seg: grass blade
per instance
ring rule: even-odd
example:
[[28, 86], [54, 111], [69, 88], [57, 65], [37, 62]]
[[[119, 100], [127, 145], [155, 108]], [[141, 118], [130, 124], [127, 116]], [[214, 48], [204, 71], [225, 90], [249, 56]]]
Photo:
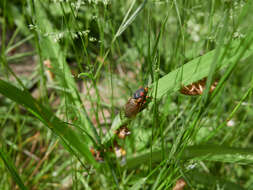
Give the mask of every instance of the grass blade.
[[5, 153], [1, 148], [0, 150], [0, 157], [3, 161], [6, 167], [10, 173], [13, 179], [17, 184], [21, 190], [27, 190], [27, 189], [18, 173], [15, 167], [11, 161], [11, 160], [7, 154], [8, 153]]
[[[213, 59], [215, 55], [215, 50], [212, 50], [206, 54], [191, 61], [179, 68], [171, 72], [163, 77], [159, 79], [158, 83], [159, 89], [158, 87], [157, 98], [161, 98], [164, 94], [169, 93], [176, 91], [180, 89], [182, 85], [188, 85], [201, 79], [202, 79], [208, 75], [210, 66], [211, 66]], [[238, 54], [239, 54], [238, 48], [243, 49], [241, 48], [241, 44], [239, 41], [236, 41], [232, 42], [229, 48], [230, 49], [229, 53], [226, 54], [225, 57], [222, 62], [217, 63], [216, 66], [220, 69], [225, 67], [238, 58]], [[252, 55], [253, 51], [253, 46], [251, 45], [246, 51], [242, 57], [241, 58], [241, 59], [245, 59], [251, 55]], [[220, 55], [223, 55], [227, 47], [222, 47]], [[178, 74], [183, 71], [182, 75], [181, 79], [181, 74]], [[155, 95], [154, 91], [153, 93], [153, 97]], [[153, 85], [150, 87], [154, 87], [154, 83]]]
[[[208, 76], [211, 65], [212, 65], [215, 54], [215, 50], [213, 50], [202, 56], [198, 57], [166, 75], [151, 85], [151, 88], [155, 89], [156, 83], [158, 83], [157, 86], [158, 86], [157, 91], [153, 90], [152, 96], [159, 99], [167, 93], [171, 93], [179, 90], [183, 84], [185, 86], [204, 78], [204, 77]], [[241, 41], [233, 41], [228, 48], [227, 46], [221, 48], [220, 56], [224, 56], [223, 62], [216, 63], [216, 67], [219, 69], [225, 68], [233, 63], [237, 62], [241, 59], [245, 59], [253, 54], [253, 45], [249, 44], [246, 46], [247, 48], [245, 49], [245, 46], [243, 46]], [[118, 118], [120, 117], [118, 116], [115, 117], [114, 125], [119, 127], [126, 123], [126, 121]], [[104, 142], [109, 140], [107, 135], [106, 140], [101, 140]], [[249, 35], [249, 39], [244, 41], [250, 41], [251, 37]], [[117, 129], [117, 127], [113, 127], [113, 131]], [[229, 53], [227, 52], [227, 48], [230, 49]], [[109, 134], [113, 134], [112, 130]], [[227, 54], [224, 55], [225, 51]]]
[[[183, 155], [181, 159], [184, 160], [198, 160], [200, 161], [205, 160], [219, 162], [235, 163], [242, 164], [252, 164], [253, 162], [253, 153], [252, 149], [242, 148], [229, 147], [216, 145], [202, 145], [200, 146], [192, 146], [186, 147], [183, 153], [181, 154]], [[125, 167], [130, 168], [140, 167], [138, 166], [141, 164], [146, 164], [146, 166], [149, 162], [150, 156], [149, 158], [150, 153], [148, 152], [128, 159], [126, 164]], [[163, 151], [160, 149], [153, 152], [152, 163], [161, 162], [163, 157]], [[167, 149], [167, 154], [170, 150]]]
[[73, 148], [89, 162], [95, 165], [96, 166], [97, 164], [94, 159], [89, 150], [87, 143], [84, 143], [87, 141], [86, 137], [82, 134], [78, 134], [76, 133], [68, 126], [57, 117], [55, 116], [53, 112], [43, 106], [32, 97], [27, 91], [23, 91], [12, 85], [0, 79], [0, 93], [18, 103], [19, 104], [23, 106], [42, 122], [49, 128], [59, 137], [65, 142]]

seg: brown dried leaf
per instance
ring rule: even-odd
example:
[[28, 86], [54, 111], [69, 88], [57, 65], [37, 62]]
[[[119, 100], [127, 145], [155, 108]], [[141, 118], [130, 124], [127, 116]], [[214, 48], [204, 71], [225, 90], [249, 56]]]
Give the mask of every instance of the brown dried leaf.
[[[187, 95], [199, 95], [203, 94], [204, 91], [206, 86], [206, 82], [207, 78], [205, 78], [203, 79], [198, 81], [187, 86], [183, 86], [180, 90], [181, 93]], [[218, 82], [216, 81], [211, 85], [209, 93], [212, 93], [215, 88], [216, 87]]]

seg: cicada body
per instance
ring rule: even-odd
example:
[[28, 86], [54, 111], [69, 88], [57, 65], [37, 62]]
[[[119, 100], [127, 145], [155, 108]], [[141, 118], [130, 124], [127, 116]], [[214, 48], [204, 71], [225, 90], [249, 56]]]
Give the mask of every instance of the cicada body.
[[147, 99], [148, 98], [147, 94], [148, 92], [148, 88], [142, 88], [142, 87], [138, 89], [128, 101], [125, 106], [125, 116], [130, 118], [136, 116], [136, 114], [140, 112], [144, 107]]
[[125, 106], [125, 116], [130, 118], [135, 116], [139, 111], [140, 113], [141, 106], [140, 102], [139, 104], [137, 100], [131, 97], [130, 99], [129, 97], [129, 99]]

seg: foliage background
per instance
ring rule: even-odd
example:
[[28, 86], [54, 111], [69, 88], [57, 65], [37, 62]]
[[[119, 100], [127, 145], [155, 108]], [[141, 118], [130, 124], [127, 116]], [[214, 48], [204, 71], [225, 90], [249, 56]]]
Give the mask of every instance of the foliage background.
[[[2, 0], [0, 10], [1, 33], [0, 108], [0, 171], [2, 175], [0, 182], [0, 189], [171, 189], [179, 178], [183, 178], [187, 183], [186, 189], [253, 189], [252, 117], [252, 91], [253, 86], [252, 65], [252, 3], [246, 0], [174, 1], [147, 1], [127, 0], [109, 1], [75, 0], [71, 1], [45, 0], [10, 1]], [[127, 100], [139, 86], [150, 86], [152, 99], [148, 107], [131, 120], [119, 116]], [[103, 164], [96, 162], [89, 151], [90, 147], [109, 150], [114, 140], [113, 131], [125, 121], [132, 133], [124, 140], [116, 140], [126, 151], [126, 157], [117, 159], [112, 152], [106, 151]], [[218, 78], [220, 82], [217, 90], [211, 95], [206, 92], [201, 96], [186, 96], [179, 93], [180, 87], [202, 79], [208, 76], [208, 85]], [[50, 69], [45, 64], [45, 60], [50, 62]], [[47, 76], [53, 73], [53, 77]]]

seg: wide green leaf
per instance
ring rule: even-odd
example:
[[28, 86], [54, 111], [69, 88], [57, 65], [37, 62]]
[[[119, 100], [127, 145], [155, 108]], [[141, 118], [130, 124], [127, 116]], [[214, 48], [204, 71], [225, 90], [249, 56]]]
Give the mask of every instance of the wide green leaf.
[[[247, 164], [253, 164], [253, 149], [241, 148], [230, 147], [215, 145], [202, 145], [200, 146], [192, 146], [186, 147], [184, 151], [182, 153], [181, 159], [184, 160], [197, 160], [201, 161], [205, 160], [210, 161], [214, 161], [230, 163]], [[138, 166], [141, 164], [148, 164], [150, 160], [150, 152], [142, 154], [135, 156], [129, 157], [126, 163], [125, 167], [130, 168], [140, 167]], [[156, 150], [153, 152], [152, 161], [153, 163], [160, 162], [163, 160], [164, 152], [161, 150]], [[168, 148], [165, 152], [165, 160], [166, 158], [166, 153], [168, 156], [168, 154], [170, 150]]]
[[[173, 71], [162, 77], [158, 81], [157, 93], [155, 97], [155, 92], [155, 91], [151, 92], [151, 96], [158, 98], [159, 100], [163, 95], [177, 91], [183, 86], [185, 86], [202, 79], [208, 76], [209, 71], [212, 65], [212, 62], [215, 57], [215, 53], [216, 49], [196, 58]], [[218, 70], [225, 69], [231, 65], [231, 66], [238, 61], [246, 59], [253, 54], [253, 45], [250, 43], [252, 39], [252, 34], [250, 33], [245, 40], [241, 41], [233, 41], [225, 46], [221, 48], [220, 52], [221, 50], [219, 61], [216, 65]], [[121, 126], [126, 124], [126, 123], [131, 121], [127, 119], [119, 116], [121, 115], [117, 115], [114, 120], [112, 130], [106, 135], [102, 141], [104, 143], [108, 142], [113, 136], [114, 131]], [[151, 89], [155, 87], [156, 83], [153, 83], [150, 87]]]

